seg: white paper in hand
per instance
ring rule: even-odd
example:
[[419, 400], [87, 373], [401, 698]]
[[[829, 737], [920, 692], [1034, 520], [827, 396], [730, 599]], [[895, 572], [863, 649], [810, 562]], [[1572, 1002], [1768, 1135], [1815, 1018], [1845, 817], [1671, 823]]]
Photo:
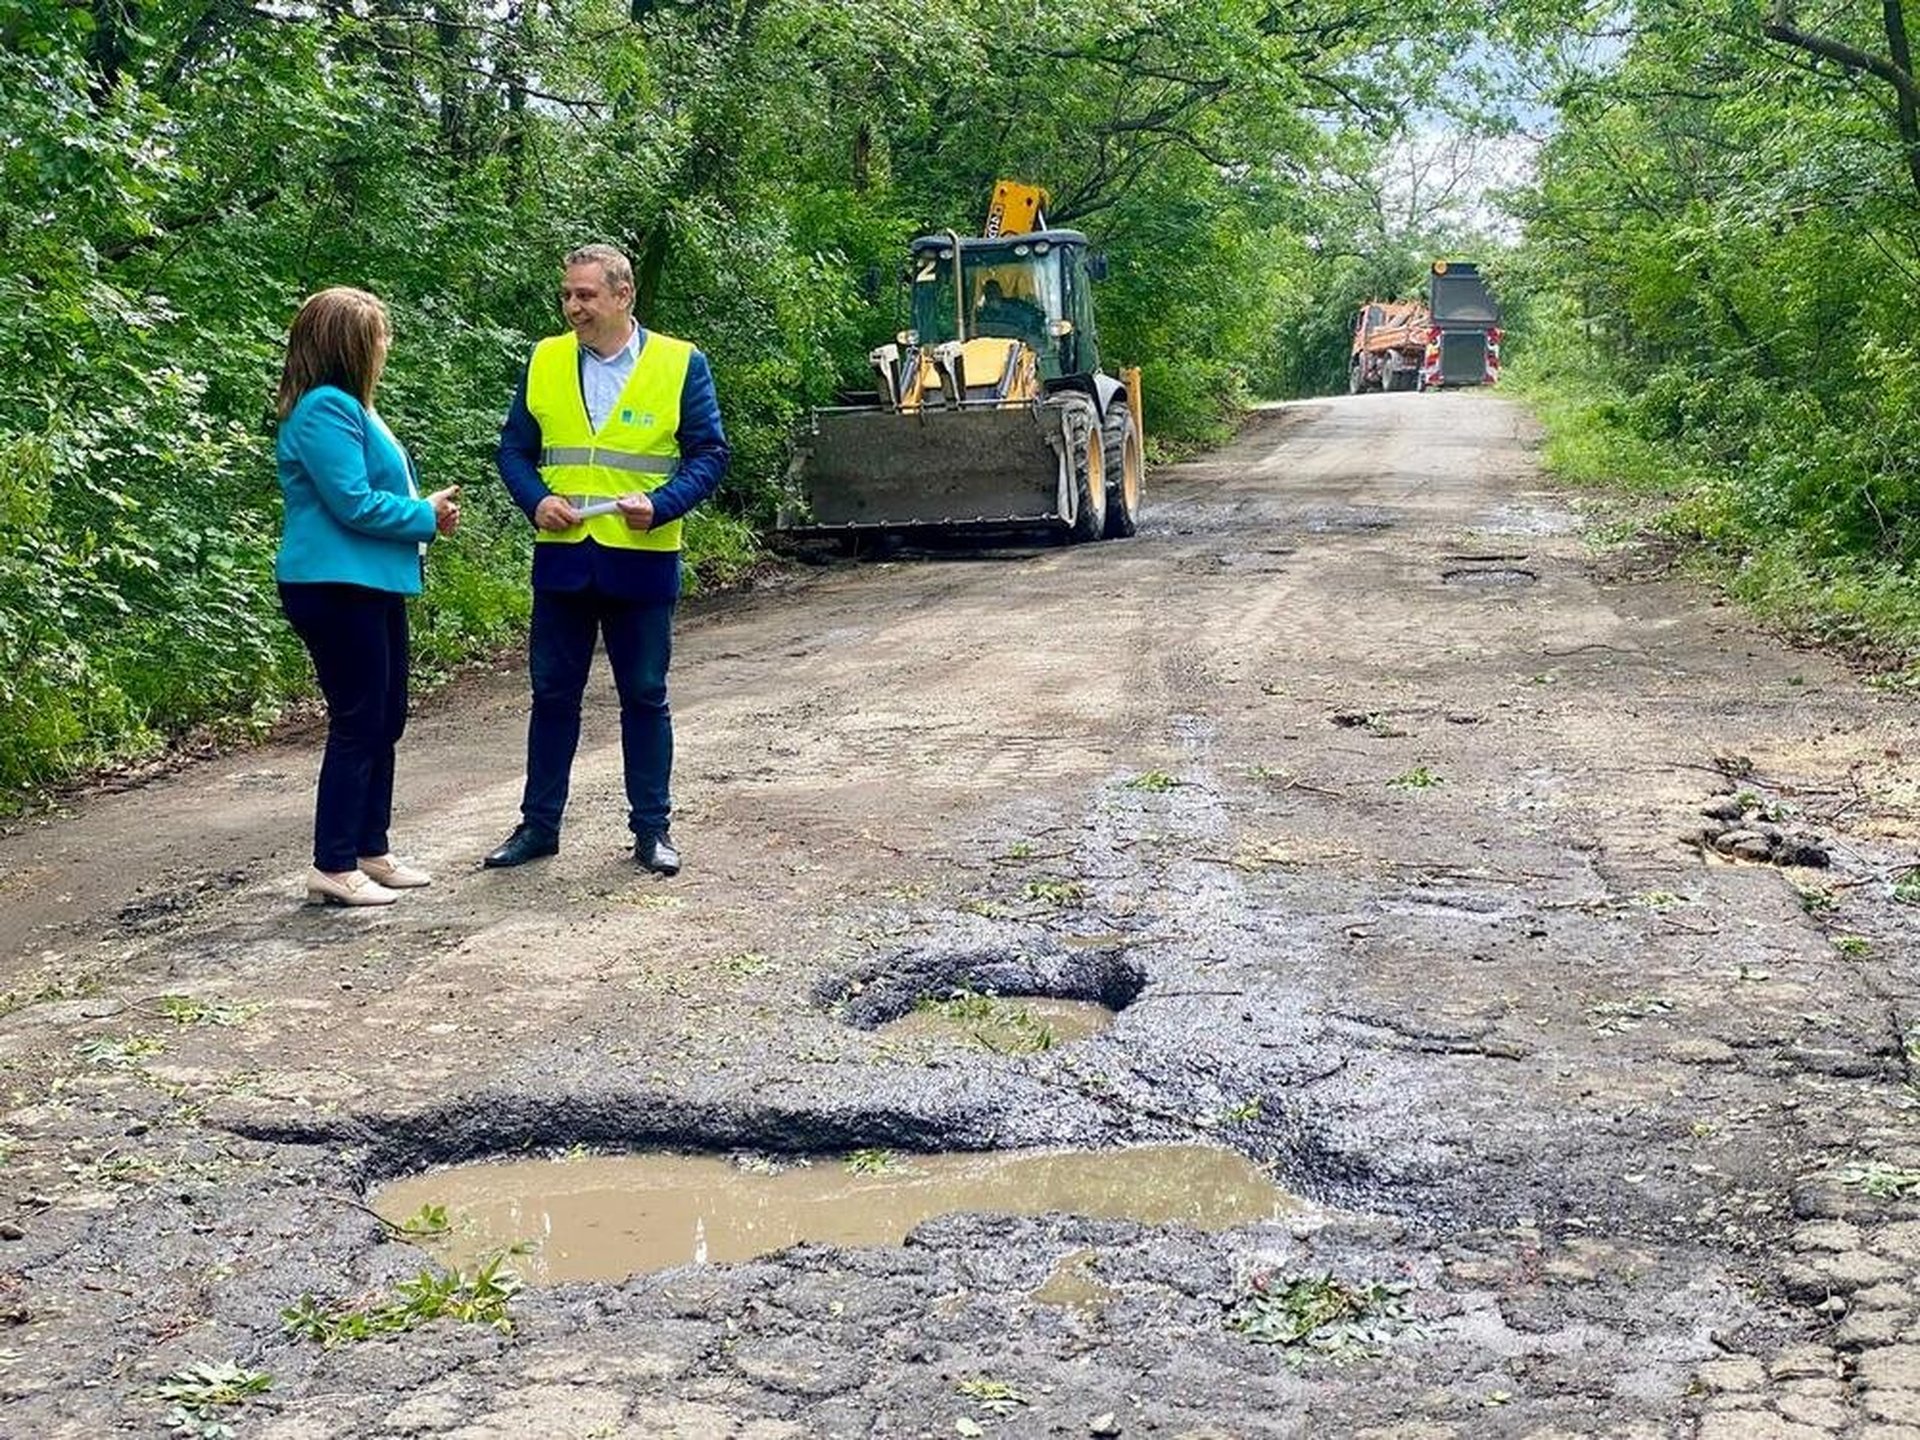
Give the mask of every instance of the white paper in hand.
[[615, 513], [618, 509], [618, 500], [606, 499], [575, 507], [575, 513], [579, 518], [584, 519], [602, 515]]

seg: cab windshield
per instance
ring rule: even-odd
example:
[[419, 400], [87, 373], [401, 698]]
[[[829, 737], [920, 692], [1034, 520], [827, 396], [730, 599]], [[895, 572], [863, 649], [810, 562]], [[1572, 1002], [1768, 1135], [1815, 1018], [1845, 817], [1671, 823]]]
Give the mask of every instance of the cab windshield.
[[[1049, 325], [1065, 313], [1060, 248], [1048, 241], [1019, 241], [1000, 246], [968, 246], [962, 249], [960, 279], [966, 337], [991, 336], [1019, 339], [1043, 354], [1054, 347]], [[912, 321], [923, 345], [962, 338], [957, 329], [962, 317], [956, 312], [953, 249], [950, 244], [915, 251], [912, 276]]]

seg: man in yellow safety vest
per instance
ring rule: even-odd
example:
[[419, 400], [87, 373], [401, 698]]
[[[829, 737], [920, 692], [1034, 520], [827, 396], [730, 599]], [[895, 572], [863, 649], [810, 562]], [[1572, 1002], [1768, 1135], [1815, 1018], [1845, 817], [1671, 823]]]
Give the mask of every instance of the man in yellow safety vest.
[[625, 782], [636, 864], [657, 874], [677, 874], [681, 859], [669, 835], [673, 738], [666, 683], [674, 606], [680, 591], [681, 518], [716, 489], [730, 459], [709, 362], [692, 344], [638, 326], [633, 315], [635, 290], [629, 258], [609, 245], [586, 245], [567, 256], [560, 304], [571, 331], [538, 342], [502, 430], [496, 461], [502, 480], [536, 528], [529, 661], [532, 693], [521, 823], [483, 862], [490, 868], [515, 866], [556, 853], [580, 729], [582, 700], [597, 640], [603, 637], [620, 701]]

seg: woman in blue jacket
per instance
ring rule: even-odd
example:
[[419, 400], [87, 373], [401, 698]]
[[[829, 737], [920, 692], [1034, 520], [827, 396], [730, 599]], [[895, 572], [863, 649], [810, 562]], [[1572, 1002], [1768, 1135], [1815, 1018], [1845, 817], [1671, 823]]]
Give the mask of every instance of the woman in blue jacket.
[[372, 407], [391, 339], [385, 311], [379, 299], [357, 289], [336, 286], [309, 297], [292, 324], [279, 392], [278, 475], [284, 498], [284, 527], [275, 569], [284, 613], [311, 655], [328, 710], [328, 735], [318, 783], [309, 901], [356, 906], [391, 904], [400, 890], [428, 885], [431, 876], [394, 858], [388, 840], [396, 742], [404, 730], [409, 662], [405, 597], [420, 593], [426, 544], [458, 525], [457, 485], [421, 498], [407, 454]]

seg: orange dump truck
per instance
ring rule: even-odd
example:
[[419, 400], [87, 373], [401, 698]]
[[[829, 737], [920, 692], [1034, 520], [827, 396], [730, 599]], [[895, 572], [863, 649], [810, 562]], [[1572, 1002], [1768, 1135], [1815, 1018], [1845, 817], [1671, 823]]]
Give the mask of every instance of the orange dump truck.
[[1354, 329], [1349, 368], [1349, 392], [1416, 389], [1431, 330], [1431, 317], [1427, 307], [1418, 301], [1386, 302], [1371, 299], [1360, 306]]

